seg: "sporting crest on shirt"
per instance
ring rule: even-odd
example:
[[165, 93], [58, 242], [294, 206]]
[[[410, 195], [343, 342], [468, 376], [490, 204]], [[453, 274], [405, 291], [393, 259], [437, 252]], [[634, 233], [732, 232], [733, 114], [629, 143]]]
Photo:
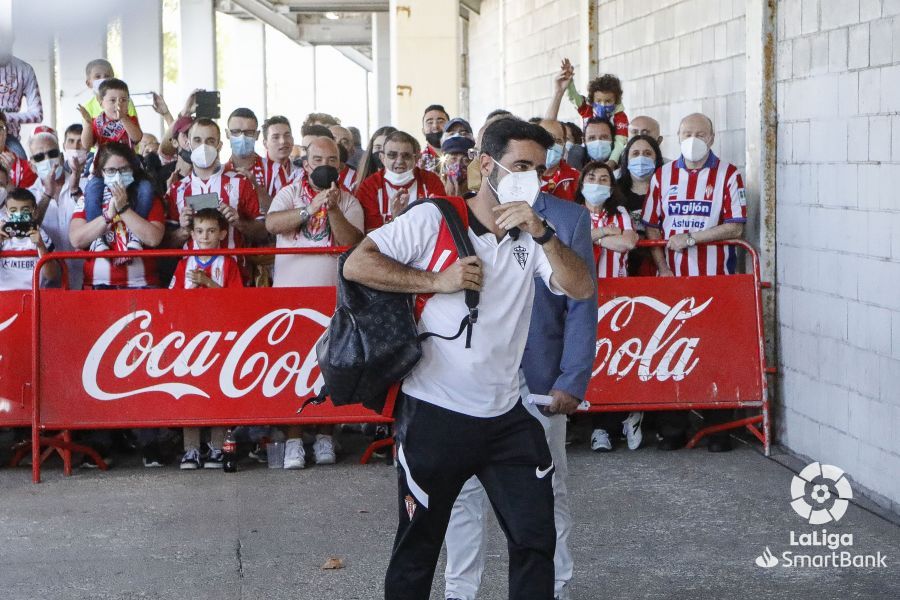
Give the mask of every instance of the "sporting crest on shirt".
[[706, 200], [711, 200], [714, 192], [714, 185], [710, 184], [706, 186], [704, 198]]
[[411, 521], [415, 513], [417, 506], [416, 502], [412, 496], [408, 494], [405, 498], [404, 502], [407, 513], [410, 520]]
[[524, 246], [520, 245], [516, 245], [512, 250], [514, 256], [517, 262], [524, 271], [527, 261], [529, 254], [527, 250]]
[[677, 185], [673, 185], [671, 186], [670, 186], [666, 194], [669, 199], [674, 199], [678, 197], [678, 193], [679, 189]]

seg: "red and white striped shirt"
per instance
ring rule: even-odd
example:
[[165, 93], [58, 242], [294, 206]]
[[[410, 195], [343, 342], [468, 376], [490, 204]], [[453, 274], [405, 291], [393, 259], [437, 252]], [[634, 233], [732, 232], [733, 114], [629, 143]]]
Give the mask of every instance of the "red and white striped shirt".
[[[707, 160], [701, 169], [687, 170], [683, 157], [660, 167], [652, 177], [641, 220], [646, 226], [660, 229], [665, 240], [677, 234], [707, 230], [724, 223], [746, 223], [746, 203], [744, 190], [740, 174], [735, 166], [719, 159], [711, 151]], [[668, 265], [676, 276], [719, 275], [735, 273], [736, 255], [733, 247], [705, 246], [688, 248], [681, 252], [667, 251]]]
[[[598, 278], [627, 277], [627, 266], [628, 252], [617, 252], [609, 249], [603, 248], [597, 240], [594, 244], [595, 265], [597, 269]], [[624, 207], [619, 206], [615, 215], [611, 216], [602, 208], [599, 213], [590, 212], [592, 230], [610, 226], [616, 227], [624, 231], [633, 230], [632, 219]]]
[[177, 266], [170, 284], [170, 289], [192, 289], [196, 287], [187, 276], [187, 271], [202, 270], [217, 284], [224, 288], [244, 287], [240, 268], [234, 257], [220, 256], [211, 256], [207, 262], [202, 262], [198, 256], [190, 256], [182, 259]]
[[[255, 161], [248, 169], [252, 176], [256, 186], [266, 186], [266, 170], [263, 164], [263, 160], [259, 155], [255, 155]], [[233, 159], [224, 165], [224, 172], [236, 172]]]
[[124, 126], [123, 119], [129, 119], [139, 125], [137, 116], [124, 115], [121, 120], [114, 120], [110, 118], [102, 111], [92, 122], [92, 129], [95, 143], [98, 148], [108, 143], [113, 142], [121, 143], [133, 148], [134, 144]]
[[20, 158], [12, 152], [7, 150], [3, 153], [10, 159], [9, 179], [11, 185], [15, 187], [30, 188], [36, 183], [37, 177], [31, 168], [28, 161]]
[[[136, 252], [136, 258], [129, 260], [115, 259], [111, 260], [102, 258], [86, 259], [84, 263], [84, 272], [83, 285], [85, 289], [90, 289], [95, 286], [107, 285], [131, 288], [156, 287], [159, 283], [155, 259], [149, 258], [138, 258], [140, 252]], [[164, 211], [162, 203], [158, 198], [154, 198], [153, 204], [146, 220], [151, 223], [164, 223]], [[117, 219], [113, 225], [113, 230], [116, 236], [128, 236], [128, 230], [123, 221]], [[72, 214], [72, 219], [87, 219], [83, 197]], [[108, 206], [109, 194], [104, 194], [103, 212]]]
[[409, 191], [409, 204], [419, 199], [447, 195], [442, 181], [436, 174], [416, 167], [414, 171], [414, 178], [408, 183], [402, 186], [395, 186], [384, 178], [384, 169], [377, 171], [363, 181], [356, 192], [356, 196], [362, 206], [365, 213], [365, 226], [366, 232], [376, 229], [393, 218], [390, 202], [403, 188]]
[[295, 166], [289, 159], [282, 163], [272, 159], [266, 153], [266, 157], [260, 157], [265, 179], [265, 185], [270, 197], [274, 198], [278, 191], [302, 177], [304, 172], [302, 168]]
[[[0, 66], [0, 109], [6, 113], [6, 117], [9, 135], [18, 137], [21, 123], [40, 123], [43, 118], [43, 111], [41, 98], [37, 80], [33, 69], [30, 65], [16, 57], [12, 57], [8, 64]], [[27, 100], [27, 110], [21, 111], [22, 97]]]
[[547, 193], [551, 194], [561, 199], [572, 201], [575, 199], [580, 172], [566, 163], [565, 160], [561, 160], [556, 170], [550, 176], [545, 172], [541, 179], [541, 191]]
[[[226, 204], [235, 209], [241, 219], [262, 219], [259, 208], [258, 197], [249, 181], [244, 177], [234, 172], [226, 172], [221, 167], [205, 181], [194, 173], [172, 184], [167, 196], [167, 220], [170, 226], [178, 226], [180, 215], [190, 196], [209, 193], [217, 194], [221, 203]], [[245, 246], [240, 232], [233, 225], [229, 225], [228, 234], [222, 245], [227, 248], [236, 248]], [[185, 245], [187, 249], [193, 248], [193, 240], [189, 238]]]

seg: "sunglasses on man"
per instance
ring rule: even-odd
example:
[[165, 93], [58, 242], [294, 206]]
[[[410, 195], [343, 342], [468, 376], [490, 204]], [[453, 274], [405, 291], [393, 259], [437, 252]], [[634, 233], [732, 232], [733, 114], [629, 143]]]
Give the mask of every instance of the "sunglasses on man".
[[52, 149], [45, 152], [37, 153], [33, 154], [31, 158], [35, 163], [39, 163], [48, 158], [53, 159], [58, 158], [62, 153], [57, 149]]

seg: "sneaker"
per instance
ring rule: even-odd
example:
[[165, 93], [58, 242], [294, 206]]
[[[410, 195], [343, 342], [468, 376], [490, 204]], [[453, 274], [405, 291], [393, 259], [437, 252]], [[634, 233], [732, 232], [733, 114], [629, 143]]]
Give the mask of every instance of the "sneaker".
[[223, 467], [224, 459], [223, 451], [210, 445], [208, 454], [204, 461], [203, 465], [204, 469], [219, 469]]
[[126, 246], [127, 250], [138, 251], [142, 250], [143, 246], [141, 240], [137, 238], [134, 234], [130, 233], [128, 235], [128, 240]]
[[107, 251], [110, 249], [104, 237], [99, 237], [92, 242], [89, 248], [90, 251], [95, 252], [100, 252]]
[[268, 461], [267, 456], [266, 445], [257, 443], [254, 447], [255, 448], [248, 453], [249, 458], [255, 460], [259, 463], [263, 464], [267, 464]]
[[611, 444], [608, 433], [603, 429], [598, 428], [593, 431], [591, 438], [591, 450], [599, 452], [608, 452], [613, 450], [612, 444]]
[[305, 450], [301, 439], [293, 438], [295, 439], [288, 439], [285, 444], [285, 452], [283, 468], [292, 470], [305, 468]]
[[142, 458], [143, 466], [146, 468], [160, 468], [164, 466], [159, 457], [155, 455], [144, 455]]
[[[390, 428], [386, 425], [378, 425], [375, 427], [374, 440], [372, 441], [378, 441], [390, 438]], [[372, 456], [376, 458], [387, 458], [388, 447], [382, 447], [373, 452]]]
[[314, 455], [316, 464], [324, 465], [325, 464], [335, 464], [336, 460], [336, 455], [333, 441], [331, 436], [325, 435], [319, 435], [313, 445]]
[[623, 422], [623, 432], [626, 438], [629, 450], [635, 450], [639, 448], [642, 442], [642, 428], [643, 412], [631, 412]]
[[194, 448], [189, 448], [182, 458], [179, 469], [184, 470], [195, 470], [201, 467], [200, 455], [198, 449]]

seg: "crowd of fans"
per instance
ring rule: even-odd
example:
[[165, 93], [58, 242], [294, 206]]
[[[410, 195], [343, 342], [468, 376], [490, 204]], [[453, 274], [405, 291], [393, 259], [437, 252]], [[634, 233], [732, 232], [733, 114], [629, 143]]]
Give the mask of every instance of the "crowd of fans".
[[[192, 256], [179, 261], [157, 261], [141, 256], [144, 249], [241, 247], [318, 248], [354, 245], [421, 197], [452, 195], [467, 197], [480, 187], [482, 175], [478, 166], [479, 139], [470, 123], [436, 104], [426, 107], [417, 135], [384, 125], [363, 141], [358, 130], [325, 113], [311, 113], [297, 130], [283, 115], [260, 119], [250, 107], [236, 107], [220, 122], [197, 115], [196, 93], [190, 95], [179, 114], [173, 115], [162, 97], [153, 93], [153, 107], [167, 125], [161, 138], [143, 132], [126, 84], [104, 59], [93, 60], [85, 67], [85, 83], [94, 94], [79, 110], [82, 120], [59, 133], [42, 124], [27, 141], [18, 138], [20, 124], [41, 121], [40, 92], [28, 85], [30, 66], [9, 56], [6, 65], [24, 83], [17, 98], [4, 96], [0, 105], [0, 250], [35, 250], [38, 256], [58, 250], [84, 250], [97, 254], [83, 261], [68, 261], [68, 288], [97, 290], [157, 288], [286, 287], [336, 285], [335, 257], [326, 255], [280, 256], [242, 261], [220, 256]], [[650, 115], [627, 118], [620, 79], [608, 73], [591, 81], [584, 96], [573, 86], [574, 67], [566, 59], [554, 79], [554, 95], [545, 115], [533, 119], [554, 138], [541, 176], [542, 191], [584, 205], [591, 215], [598, 278], [645, 276], [679, 276], [734, 273], [735, 255], [720, 247], [697, 247], [698, 243], [742, 237], [747, 208], [738, 170], [713, 154], [714, 126], [703, 114], [686, 115], [678, 130], [681, 153], [674, 161], [662, 157], [660, 126]], [[286, 439], [285, 468], [302, 468], [306, 463], [305, 442], [312, 445], [316, 464], [334, 463], [337, 454], [332, 429], [250, 428], [248, 440]], [[591, 448], [597, 451], [613, 450], [615, 436], [622, 432], [631, 450], [641, 446], [643, 415], [606, 413], [593, 418]], [[221, 467], [224, 430], [184, 430], [181, 468]], [[0, 290], [31, 289], [35, 257], [0, 257]], [[676, 450], [686, 442], [687, 413], [663, 413], [658, 420], [659, 448]], [[160, 466], [167, 432], [145, 432], [134, 440], [147, 466]], [[573, 103], [583, 121], [564, 124], [556, 118], [564, 95]], [[42, 286], [61, 286], [61, 269], [51, 260], [41, 274]], [[114, 443], [113, 434], [94, 432], [86, 439], [107, 453]], [[642, 238], [668, 240], [667, 248], [635, 249]], [[500, 108], [491, 113], [486, 122], [519, 118]], [[710, 449], [728, 450], [728, 438], [713, 438]], [[109, 249], [128, 253], [127, 258], [104, 258]], [[251, 454], [263, 460], [261, 445]]]

